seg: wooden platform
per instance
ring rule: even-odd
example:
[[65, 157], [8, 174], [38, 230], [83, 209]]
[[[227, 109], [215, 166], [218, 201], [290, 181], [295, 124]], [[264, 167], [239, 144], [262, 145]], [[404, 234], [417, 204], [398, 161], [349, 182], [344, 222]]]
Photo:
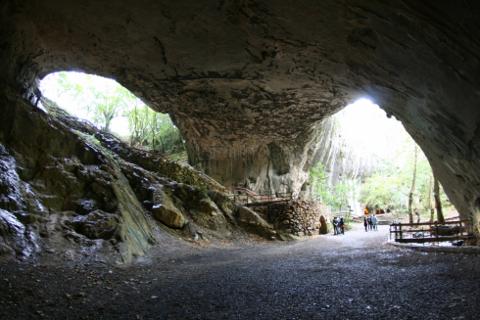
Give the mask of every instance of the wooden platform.
[[284, 202], [292, 200], [292, 193], [287, 193], [265, 194], [258, 194], [248, 189], [238, 187], [233, 190], [233, 200], [237, 203], [244, 205], [253, 207], [254, 206], [261, 206], [279, 202]]

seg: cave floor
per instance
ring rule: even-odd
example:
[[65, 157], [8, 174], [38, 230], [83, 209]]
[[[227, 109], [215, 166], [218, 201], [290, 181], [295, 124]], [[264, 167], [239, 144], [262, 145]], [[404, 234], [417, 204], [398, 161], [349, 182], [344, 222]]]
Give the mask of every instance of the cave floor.
[[357, 226], [343, 236], [319, 236], [313, 239], [291, 243], [272, 243], [233, 248], [194, 248], [162, 255], [158, 253], [151, 261], [127, 267], [114, 267], [101, 264], [64, 265], [9, 262], [0, 263], [0, 319], [284, 319], [477, 319], [480, 312], [480, 255], [415, 252], [386, 245], [387, 230], [383, 227], [380, 231], [366, 233]]

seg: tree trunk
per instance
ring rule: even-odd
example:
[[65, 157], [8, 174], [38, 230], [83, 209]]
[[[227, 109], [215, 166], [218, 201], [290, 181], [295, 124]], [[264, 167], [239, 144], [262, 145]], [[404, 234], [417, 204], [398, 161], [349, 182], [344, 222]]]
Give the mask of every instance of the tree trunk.
[[110, 128], [111, 122], [115, 114], [111, 113], [104, 112], [103, 114], [105, 123], [103, 130], [107, 132], [110, 132]]
[[105, 125], [103, 129], [104, 131], [109, 132], [110, 132], [110, 126], [112, 119], [113, 118], [107, 117], [105, 119]]
[[435, 213], [434, 209], [434, 205], [432, 200], [433, 186], [433, 175], [430, 175], [428, 187], [428, 195], [427, 200], [428, 206], [430, 213], [430, 223], [433, 223], [434, 219], [434, 213]]
[[133, 113], [133, 129], [130, 138], [130, 142], [131, 146], [134, 146], [136, 143], [138, 139], [138, 124], [137, 109], [137, 105], [135, 102]]
[[409, 223], [413, 223], [413, 198], [415, 190], [416, 183], [417, 167], [418, 150], [418, 146], [416, 145], [415, 144], [414, 153], [414, 158], [413, 173], [411, 186], [408, 199], [408, 205]]
[[439, 182], [435, 177], [434, 179], [434, 194], [435, 206], [437, 214], [437, 221], [442, 224], [446, 222], [445, 221], [443, 214], [441, 201], [440, 196], [440, 187]]

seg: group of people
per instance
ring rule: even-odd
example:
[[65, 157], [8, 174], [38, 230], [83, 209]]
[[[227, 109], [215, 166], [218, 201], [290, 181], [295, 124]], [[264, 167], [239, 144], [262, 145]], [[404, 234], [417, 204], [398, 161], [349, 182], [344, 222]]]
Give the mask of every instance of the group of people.
[[345, 230], [345, 226], [344, 219], [343, 217], [334, 217], [332, 221], [334, 233], [334, 235], [343, 234], [344, 234]]
[[366, 232], [374, 230], [377, 231], [378, 229], [378, 220], [375, 214], [374, 214], [370, 216], [364, 216], [364, 224], [365, 230]]

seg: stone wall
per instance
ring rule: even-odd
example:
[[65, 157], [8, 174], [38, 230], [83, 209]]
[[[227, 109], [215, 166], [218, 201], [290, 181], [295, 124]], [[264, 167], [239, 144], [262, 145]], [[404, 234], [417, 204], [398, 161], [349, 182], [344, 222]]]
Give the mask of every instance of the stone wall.
[[319, 203], [303, 200], [293, 200], [291, 201], [268, 203], [264, 205], [257, 205], [251, 208], [258, 212], [280, 232], [299, 236], [309, 236], [319, 234], [321, 225], [320, 217], [322, 216], [326, 217], [327, 211]]

